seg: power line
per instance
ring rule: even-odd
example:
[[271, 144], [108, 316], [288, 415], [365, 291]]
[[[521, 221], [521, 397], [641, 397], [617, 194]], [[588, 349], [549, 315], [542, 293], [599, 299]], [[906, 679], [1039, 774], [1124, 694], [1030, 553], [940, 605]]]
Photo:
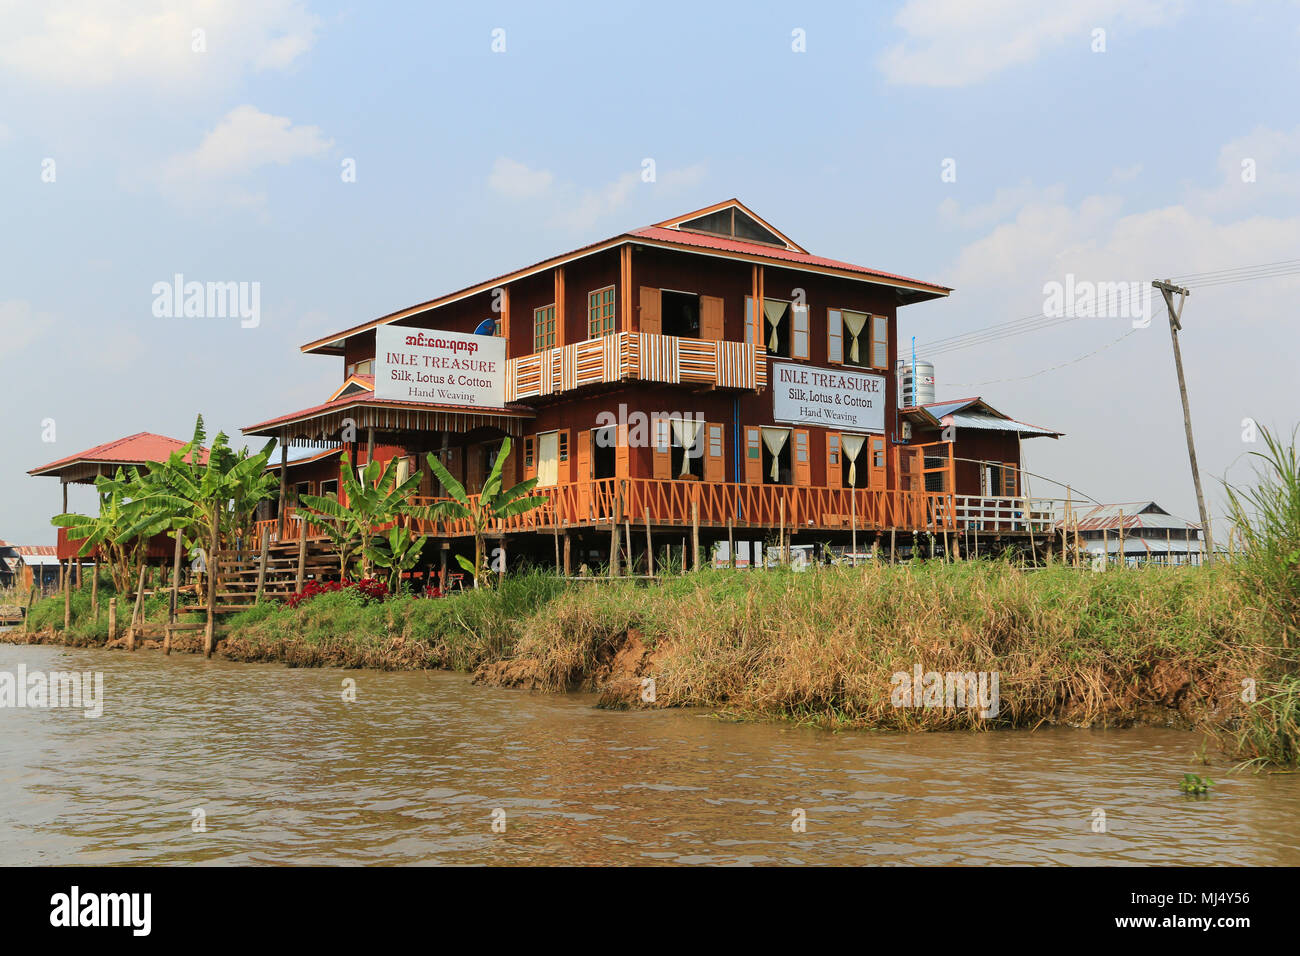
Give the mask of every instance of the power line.
[[985, 385], [1027, 380], [1049, 372], [1073, 365], [1092, 357], [1114, 346], [1139, 330], [1135, 327], [1108, 343], [1094, 350], [1069, 361], [1052, 366], [1027, 375], [992, 380], [976, 383], [947, 383], [947, 387], [979, 387]]

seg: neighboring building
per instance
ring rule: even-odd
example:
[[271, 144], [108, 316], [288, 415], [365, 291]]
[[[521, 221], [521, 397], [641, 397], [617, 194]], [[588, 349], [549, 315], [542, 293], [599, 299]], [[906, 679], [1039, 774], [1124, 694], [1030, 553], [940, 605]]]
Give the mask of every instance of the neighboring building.
[[21, 571], [24, 566], [16, 547], [0, 539], [0, 588], [13, 588], [21, 578]]
[[1108, 560], [1117, 562], [1122, 552], [1125, 563], [1200, 564], [1204, 558], [1205, 546], [1200, 525], [1170, 514], [1153, 501], [1099, 505], [1078, 515], [1066, 531], [1072, 543], [1075, 522], [1083, 548], [1093, 556], [1108, 555]]
[[8, 546], [18, 561], [18, 574], [14, 586], [21, 591], [27, 591], [35, 586], [42, 594], [54, 591], [59, 586], [60, 580], [59, 560], [54, 546], [45, 545], [41, 546]]
[[[666, 541], [679, 542], [696, 514], [707, 537], [717, 540], [727, 525], [771, 532], [779, 526], [823, 540], [855, 530], [938, 529], [951, 520], [946, 490], [926, 492], [917, 475], [923, 457], [946, 458], [951, 488], [952, 455], [933, 434], [902, 438], [896, 377], [898, 308], [948, 295], [947, 287], [811, 254], [734, 199], [569, 252], [308, 343], [301, 351], [339, 359], [341, 386], [321, 404], [246, 427], [245, 434], [277, 438], [283, 447], [347, 447], [355, 464], [397, 458], [408, 473], [420, 472], [422, 499], [443, 494], [423, 462], [433, 452], [456, 478], [476, 491], [504, 437], [513, 438], [506, 483], [535, 476], [548, 503], [503, 530], [545, 537], [517, 539], [521, 547], [550, 550], [552, 531], [590, 535], [587, 545], [609, 540], [610, 524], [620, 517]], [[486, 327], [505, 342], [504, 401], [487, 407], [376, 397], [374, 375], [400, 354], [376, 355], [377, 331], [388, 325], [409, 330], [410, 345], [426, 330], [468, 334]], [[296, 466], [285, 458], [281, 500], [287, 513]], [[918, 411], [916, 421], [937, 425], [937, 417]]]
[[[1024, 514], [1032, 515], [1035, 533], [1049, 532], [1054, 519], [1050, 501], [1033, 503], [1028, 513], [1023, 500], [1029, 492], [1022, 473], [1022, 441], [1040, 437], [1060, 438], [1063, 433], [1012, 419], [976, 396], [903, 409], [900, 417], [910, 425], [912, 442], [927, 445], [930, 449], [921, 465], [921, 479], [927, 491], [952, 492], [959, 526], [977, 526], [979, 530], [1024, 530]], [[944, 451], [951, 454], [951, 462], [941, 460]]]
[[[150, 462], [163, 462], [186, 445], [185, 441], [146, 432], [136, 434], [108, 442], [30, 470], [28, 475], [58, 477], [62, 488], [62, 513], [68, 513], [68, 485], [73, 484], [94, 485], [97, 476], [113, 476], [119, 468], [143, 467]], [[166, 535], [158, 535], [149, 542], [148, 555], [150, 559], [171, 559], [173, 552], [172, 540]], [[65, 528], [58, 528], [55, 552], [59, 561], [77, 558], [77, 543], [68, 541]], [[200, 461], [206, 461], [207, 449], [201, 449]]]

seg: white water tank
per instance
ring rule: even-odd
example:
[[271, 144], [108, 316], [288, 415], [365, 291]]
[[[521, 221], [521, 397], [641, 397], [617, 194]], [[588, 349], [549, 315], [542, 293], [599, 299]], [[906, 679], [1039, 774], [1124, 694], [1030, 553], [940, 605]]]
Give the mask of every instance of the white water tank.
[[[934, 363], [917, 360], [914, 367], [912, 361], [899, 359], [897, 368], [898, 398], [900, 407], [911, 407], [936, 402]], [[915, 371], [915, 383], [912, 379]]]

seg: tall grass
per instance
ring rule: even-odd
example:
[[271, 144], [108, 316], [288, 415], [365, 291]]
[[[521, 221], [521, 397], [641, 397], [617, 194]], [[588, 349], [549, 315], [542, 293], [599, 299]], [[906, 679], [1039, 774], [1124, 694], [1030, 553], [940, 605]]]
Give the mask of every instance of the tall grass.
[[1251, 453], [1258, 461], [1254, 484], [1246, 489], [1225, 483], [1231, 519], [1243, 543], [1242, 553], [1232, 566], [1240, 586], [1267, 621], [1256, 652], [1255, 702], [1232, 735], [1237, 751], [1254, 762], [1293, 765], [1300, 761], [1300, 635], [1300, 455], [1297, 451], [1295, 430], [1287, 441], [1261, 428], [1266, 451]]

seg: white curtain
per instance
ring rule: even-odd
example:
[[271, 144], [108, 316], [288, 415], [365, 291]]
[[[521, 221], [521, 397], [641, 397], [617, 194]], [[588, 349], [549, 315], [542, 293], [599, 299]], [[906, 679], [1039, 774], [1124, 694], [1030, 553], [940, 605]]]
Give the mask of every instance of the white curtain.
[[844, 454], [850, 463], [848, 480], [850, 488], [856, 487], [856, 460], [865, 442], [865, 436], [842, 434], [841, 443]]
[[682, 464], [679, 476], [690, 476], [690, 459], [701, 429], [702, 422], [693, 417], [686, 418], [674, 417], [670, 419], [673, 432], [683, 450]]
[[779, 481], [779, 456], [789, 437], [790, 431], [786, 429], [768, 428], [764, 426], [761, 430], [763, 441], [767, 449], [772, 456], [772, 463], [770, 473], [771, 480], [775, 482]]
[[859, 335], [866, 323], [868, 315], [844, 310], [843, 319], [845, 327], [851, 337], [851, 346], [849, 352], [849, 360], [855, 364], [859, 362]]
[[788, 307], [787, 303], [778, 301], [764, 300], [764, 312], [768, 322], [771, 326], [772, 330], [768, 345], [769, 351], [776, 351], [778, 346], [777, 329]]
[[396, 485], [399, 485], [410, 477], [410, 459], [404, 457], [398, 460], [396, 472]]

